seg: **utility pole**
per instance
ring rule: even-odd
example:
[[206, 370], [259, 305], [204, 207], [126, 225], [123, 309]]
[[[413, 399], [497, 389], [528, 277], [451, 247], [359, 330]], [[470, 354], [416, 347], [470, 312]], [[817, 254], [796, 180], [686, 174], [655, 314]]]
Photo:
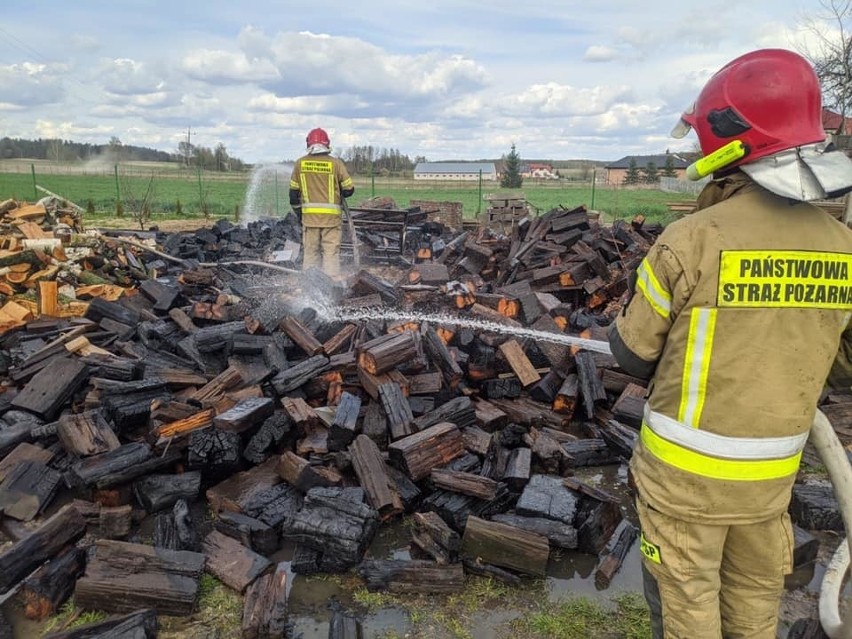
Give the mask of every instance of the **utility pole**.
[[189, 161], [191, 145], [190, 144], [191, 134], [191, 130], [189, 126], [187, 129], [186, 147], [185, 150], [185, 164], [188, 168], [189, 164]]

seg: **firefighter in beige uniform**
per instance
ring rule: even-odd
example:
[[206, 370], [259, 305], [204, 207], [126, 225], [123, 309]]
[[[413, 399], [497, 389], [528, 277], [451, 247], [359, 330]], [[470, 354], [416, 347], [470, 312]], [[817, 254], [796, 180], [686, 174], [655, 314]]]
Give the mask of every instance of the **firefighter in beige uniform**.
[[343, 161], [330, 155], [330, 140], [324, 129], [316, 128], [309, 132], [306, 139], [307, 153], [295, 163], [290, 182], [289, 197], [290, 203], [302, 223], [303, 269], [319, 265], [329, 276], [338, 276], [340, 271], [340, 249], [342, 233], [342, 198], [354, 195], [354, 186]]
[[706, 162], [728, 162], [701, 193], [695, 213], [666, 227], [638, 269], [633, 296], [609, 332], [613, 353], [626, 371], [652, 380], [639, 441], [630, 464], [636, 488], [646, 592], [655, 636], [680, 639], [727, 638], [775, 639], [783, 576], [792, 569], [792, 530], [787, 510], [800, 459], [825, 381], [848, 387], [852, 382], [852, 279], [852, 232], [806, 200], [842, 195], [852, 187], [852, 162], [839, 152], [824, 152], [819, 83], [810, 65], [798, 55], [785, 50], [760, 50], [735, 59], [712, 77], [675, 132], [696, 130]]

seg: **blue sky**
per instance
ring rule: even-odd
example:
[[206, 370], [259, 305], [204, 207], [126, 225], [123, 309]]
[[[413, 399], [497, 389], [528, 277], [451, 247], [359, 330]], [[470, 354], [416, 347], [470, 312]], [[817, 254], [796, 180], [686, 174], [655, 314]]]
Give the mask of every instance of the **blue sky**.
[[822, 11], [819, 0], [750, 0], [740, 3], [657, 0], [540, 0], [533, 2], [447, 0], [381, 2], [283, 1], [111, 0], [4, 0], [0, 20], [0, 136], [58, 138], [103, 144], [116, 135], [122, 142], [173, 151], [191, 127], [193, 143], [213, 147], [222, 142], [231, 154], [251, 163], [292, 159], [303, 153], [305, 133], [317, 125], [329, 130], [335, 150], [369, 144], [432, 160], [495, 158], [507, 153], [513, 142], [523, 158], [614, 160], [628, 154], [691, 148], [694, 139], [675, 141], [667, 137], [680, 112], [692, 101], [709, 75], [733, 57], [762, 46], [802, 49], [814, 36], [802, 25]]

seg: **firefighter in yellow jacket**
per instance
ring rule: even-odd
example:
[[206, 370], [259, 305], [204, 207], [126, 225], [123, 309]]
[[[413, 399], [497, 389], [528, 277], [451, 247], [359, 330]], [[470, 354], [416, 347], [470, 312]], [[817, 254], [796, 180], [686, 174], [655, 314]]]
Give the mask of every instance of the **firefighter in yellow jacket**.
[[680, 136], [695, 128], [704, 158], [691, 168], [694, 178], [711, 169], [714, 176], [699, 196], [696, 213], [667, 226], [638, 269], [632, 296], [610, 331], [610, 345], [621, 367], [629, 373], [652, 380], [639, 441], [630, 464], [636, 489], [645, 585], [655, 637], [682, 639], [775, 639], [783, 576], [792, 570], [793, 535], [787, 510], [802, 452], [825, 382], [849, 388], [852, 383], [852, 231], [807, 201], [841, 195], [852, 189], [852, 162], [844, 154], [824, 149], [819, 80], [806, 60], [787, 50], [767, 49], [746, 54], [723, 67], [709, 81], [673, 133]]
[[307, 153], [295, 163], [291, 177], [289, 191], [290, 204], [302, 223], [303, 270], [318, 265], [330, 276], [338, 276], [340, 271], [340, 251], [342, 232], [342, 199], [354, 195], [354, 186], [343, 161], [330, 155], [330, 138], [322, 128], [315, 128], [309, 132], [306, 138]]

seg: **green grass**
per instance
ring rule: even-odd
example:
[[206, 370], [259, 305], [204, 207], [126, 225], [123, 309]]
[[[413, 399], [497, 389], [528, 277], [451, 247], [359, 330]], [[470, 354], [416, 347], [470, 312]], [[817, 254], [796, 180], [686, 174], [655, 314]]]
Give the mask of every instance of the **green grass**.
[[597, 602], [584, 598], [573, 598], [557, 603], [548, 603], [512, 622], [513, 636], [517, 639], [650, 639], [651, 633], [647, 608], [640, 594], [630, 593], [613, 598], [615, 609], [609, 609]]
[[[250, 173], [228, 174], [177, 169], [173, 167], [148, 169], [136, 166], [119, 167], [118, 189], [112, 170], [73, 174], [68, 172], [81, 169], [71, 166], [51, 166], [40, 164], [35, 167], [37, 184], [95, 212], [87, 217], [97, 219], [115, 216], [118, 190], [128, 212], [137, 207], [152, 182], [153, 192], [150, 198], [153, 220], [203, 216], [203, 203], [210, 217], [233, 217], [236, 210], [244, 208], [246, 191], [251, 177]], [[648, 189], [629, 189], [598, 186], [593, 196], [591, 185], [575, 182], [529, 181], [517, 192], [543, 213], [559, 205], [570, 208], [580, 205], [603, 212], [608, 220], [642, 214], [652, 221], [670, 222], [673, 218], [666, 206], [666, 202], [690, 199], [685, 195]], [[409, 206], [411, 200], [461, 201], [465, 218], [471, 218], [487, 208], [487, 202], [480, 200], [479, 183], [437, 183], [398, 178], [379, 178], [355, 177], [356, 193], [353, 200], [356, 204], [374, 195], [390, 197], [401, 207]], [[28, 172], [18, 172], [0, 162], [0, 200], [11, 198], [27, 201], [37, 200], [33, 186], [33, 176]], [[283, 214], [289, 209], [286, 181], [278, 179], [278, 198], [271, 183], [263, 191], [266, 212]], [[483, 183], [482, 195], [513, 192], [501, 189], [497, 183]]]
[[61, 629], [68, 630], [92, 623], [103, 621], [108, 617], [104, 612], [78, 610], [72, 598], [65, 602], [56, 614], [46, 620], [43, 632], [43, 636], [60, 630]]

